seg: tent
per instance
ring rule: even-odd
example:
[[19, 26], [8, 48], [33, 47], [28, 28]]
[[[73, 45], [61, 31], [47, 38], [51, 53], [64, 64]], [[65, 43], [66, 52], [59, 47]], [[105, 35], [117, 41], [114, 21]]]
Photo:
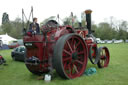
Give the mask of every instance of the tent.
[[6, 33], [7, 34], [1, 35], [0, 34], [0, 39], [2, 42], [2, 43], [7, 45], [12, 42], [15, 41], [16, 41], [18, 40], [10, 36]]

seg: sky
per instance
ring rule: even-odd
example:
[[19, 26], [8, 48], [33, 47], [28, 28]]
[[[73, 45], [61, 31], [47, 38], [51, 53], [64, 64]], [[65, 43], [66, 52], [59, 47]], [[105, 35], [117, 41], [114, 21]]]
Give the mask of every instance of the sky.
[[0, 24], [2, 20], [2, 15], [5, 11], [6, 12], [9, 14], [9, 19], [11, 20], [15, 20], [16, 17], [18, 17], [22, 18], [22, 8], [23, 8], [27, 17], [28, 17], [31, 9], [31, 6], [33, 6], [34, 12], [34, 17], [37, 17], [38, 19], [38, 23], [39, 23], [45, 19], [51, 16], [57, 16], [58, 13], [61, 19], [62, 17], [62, 19], [67, 16], [69, 16], [72, 11], [73, 13], [73, 14], [78, 16], [79, 21], [80, 21], [81, 13], [87, 9], [91, 9], [93, 11], [92, 14], [92, 20], [96, 23], [102, 22], [107, 20], [108, 19], [112, 16], [119, 20], [124, 20], [128, 21], [128, 0], [1, 0], [0, 5]]

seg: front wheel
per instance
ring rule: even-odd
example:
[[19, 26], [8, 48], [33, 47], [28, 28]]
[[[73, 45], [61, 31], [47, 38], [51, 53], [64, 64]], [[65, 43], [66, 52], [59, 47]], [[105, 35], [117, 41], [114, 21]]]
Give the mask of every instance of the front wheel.
[[97, 64], [99, 60], [98, 51], [98, 49], [96, 45], [92, 45], [89, 50], [89, 58], [92, 64]]
[[107, 47], [101, 47], [97, 50], [99, 51], [99, 55], [100, 59], [97, 64], [99, 68], [103, 68], [108, 66], [110, 60], [110, 56], [109, 51]]
[[68, 79], [72, 79], [80, 76], [84, 73], [87, 63], [87, 59], [88, 59], [87, 55], [88, 51], [87, 53], [87, 47], [85, 43], [81, 37], [79, 35], [75, 34], [68, 34], [63, 36], [57, 41], [57, 42], [55, 46], [54, 50], [53, 65], [59, 75], [64, 78]]

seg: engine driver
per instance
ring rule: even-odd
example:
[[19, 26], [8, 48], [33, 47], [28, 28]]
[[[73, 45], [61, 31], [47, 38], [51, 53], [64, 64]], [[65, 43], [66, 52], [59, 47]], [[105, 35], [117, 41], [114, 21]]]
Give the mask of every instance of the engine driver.
[[33, 23], [30, 24], [29, 31], [31, 32], [35, 32], [33, 33], [39, 34], [40, 32], [40, 28], [38, 23], [37, 22], [37, 18], [33, 18]]

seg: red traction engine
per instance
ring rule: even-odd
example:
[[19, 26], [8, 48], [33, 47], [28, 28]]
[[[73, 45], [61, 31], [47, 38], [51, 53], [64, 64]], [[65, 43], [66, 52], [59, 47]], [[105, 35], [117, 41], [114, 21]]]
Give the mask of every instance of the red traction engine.
[[52, 20], [48, 21], [42, 28], [42, 34], [35, 34], [29, 33], [27, 32], [24, 36], [23, 41], [24, 39], [24, 44], [26, 48], [26, 56], [25, 63], [28, 70], [34, 74], [40, 75], [41, 74], [50, 72], [54, 70], [55, 69], [58, 74], [63, 78], [69, 79], [73, 79], [77, 77], [80, 77], [85, 71], [87, 65], [88, 59], [88, 57], [92, 64], [97, 64], [99, 68], [103, 68], [108, 66], [109, 62], [109, 51], [107, 47], [100, 47], [98, 48], [95, 38], [92, 34], [91, 25], [91, 10], [87, 10], [85, 11], [86, 15], [87, 28], [83, 27], [79, 27], [79, 29], [75, 29], [71, 26], [67, 25], [68, 26], [59, 26], [59, 25], [56, 21]]

